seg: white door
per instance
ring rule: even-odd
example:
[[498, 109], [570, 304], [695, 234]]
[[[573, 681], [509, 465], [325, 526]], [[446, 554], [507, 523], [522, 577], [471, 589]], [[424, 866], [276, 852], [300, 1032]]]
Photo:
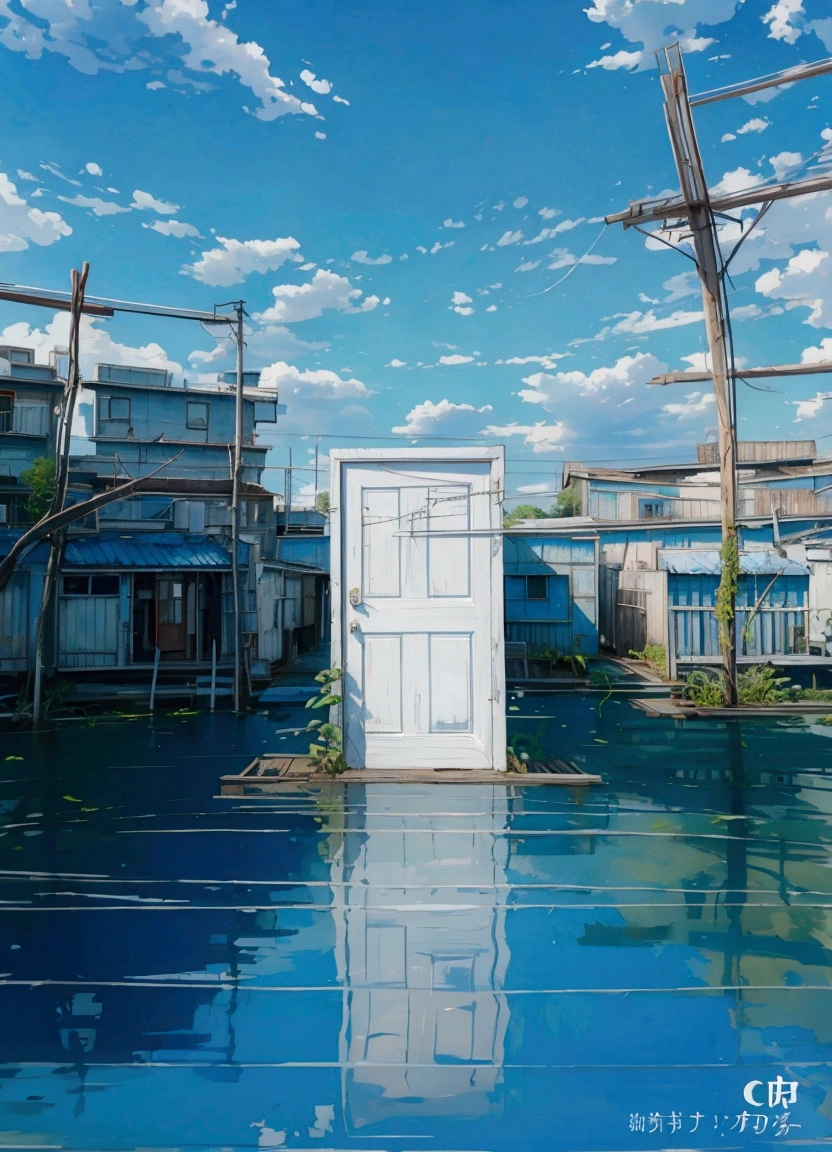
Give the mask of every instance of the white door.
[[346, 759], [351, 767], [396, 768], [505, 768], [505, 749], [501, 523], [502, 449], [379, 452], [359, 451], [333, 453], [334, 490], [338, 492], [338, 530], [332, 546], [341, 545], [340, 589], [335, 572], [333, 593], [334, 631], [339, 630], [344, 702], [343, 711]]

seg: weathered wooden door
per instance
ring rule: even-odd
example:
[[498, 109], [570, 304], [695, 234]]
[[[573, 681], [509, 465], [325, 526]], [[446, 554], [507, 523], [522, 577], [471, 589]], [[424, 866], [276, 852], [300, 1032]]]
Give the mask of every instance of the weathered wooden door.
[[335, 453], [338, 519], [333, 546], [340, 551], [340, 573], [334, 574], [333, 617], [341, 641], [334, 646], [343, 667], [345, 750], [349, 766], [387, 768], [505, 768], [505, 743], [501, 524], [502, 450], [379, 453], [357, 451]]

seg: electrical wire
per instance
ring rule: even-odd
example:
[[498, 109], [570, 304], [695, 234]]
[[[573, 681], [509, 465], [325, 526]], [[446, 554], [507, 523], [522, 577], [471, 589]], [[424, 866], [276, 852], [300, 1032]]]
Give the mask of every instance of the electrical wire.
[[604, 234], [608, 226], [605, 221], [601, 231], [583, 255], [576, 260], [569, 268], [565, 274], [555, 282], [538, 292], [528, 294], [527, 298], [529, 298], [547, 293], [564, 282], [593, 250]]

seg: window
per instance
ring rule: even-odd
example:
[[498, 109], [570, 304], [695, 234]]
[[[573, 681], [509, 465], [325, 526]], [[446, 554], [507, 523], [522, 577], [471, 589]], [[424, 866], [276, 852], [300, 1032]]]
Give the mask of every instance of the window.
[[62, 590], [64, 596], [114, 596], [119, 594], [119, 586], [120, 582], [118, 574], [103, 574], [99, 575], [88, 575], [64, 576]]
[[159, 583], [159, 620], [161, 624], [181, 624], [183, 620], [183, 584], [181, 580], [161, 579]]
[[100, 397], [100, 420], [122, 422], [128, 423], [130, 419], [130, 399], [122, 397]]
[[23, 349], [8, 349], [8, 358], [11, 363], [24, 364], [33, 364], [33, 355], [31, 351]]
[[0, 395], [0, 432], [8, 432], [12, 430], [12, 421], [14, 401], [14, 394], [10, 392], [2, 392]]
[[256, 423], [275, 423], [277, 420], [277, 402], [258, 400], [254, 402], [254, 419]]
[[548, 598], [548, 577], [542, 576], [531, 575], [526, 577], [526, 594], [528, 600], [539, 600], [546, 601]]
[[188, 429], [208, 430], [209, 404], [203, 402], [187, 401], [186, 425]]
[[639, 502], [639, 517], [643, 519], [652, 519], [667, 518], [670, 514], [670, 510], [668, 501], [657, 499], [641, 499]]

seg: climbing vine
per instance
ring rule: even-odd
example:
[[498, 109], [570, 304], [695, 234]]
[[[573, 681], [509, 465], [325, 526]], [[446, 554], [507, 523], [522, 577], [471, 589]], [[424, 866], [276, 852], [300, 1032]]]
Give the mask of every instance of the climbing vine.
[[722, 565], [721, 579], [717, 594], [715, 613], [719, 628], [720, 642], [723, 649], [729, 647], [731, 640], [731, 630], [735, 616], [735, 607], [739, 577], [739, 549], [737, 533], [731, 533], [724, 541], [720, 554]]

